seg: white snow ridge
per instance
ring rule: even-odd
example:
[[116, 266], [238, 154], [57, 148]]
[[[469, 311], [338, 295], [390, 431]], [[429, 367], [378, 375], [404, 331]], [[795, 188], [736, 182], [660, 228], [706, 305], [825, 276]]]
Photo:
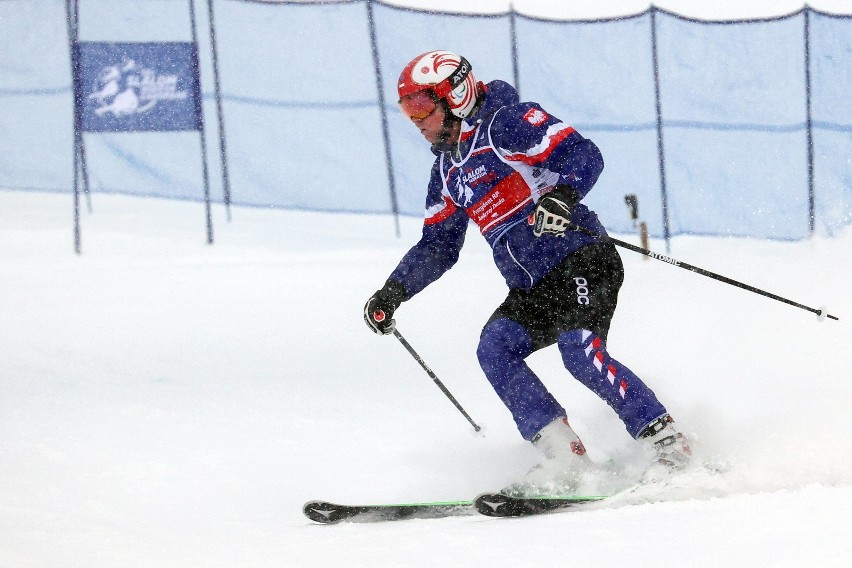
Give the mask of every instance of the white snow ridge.
[[[507, 292], [483, 239], [471, 233], [457, 267], [396, 312], [398, 327], [474, 419], [489, 426], [483, 436], [471, 436], [471, 427], [393, 337], [377, 337], [362, 323], [362, 305], [419, 235], [420, 220], [405, 218], [397, 240], [390, 217], [307, 213], [235, 208], [232, 223], [215, 207], [216, 245], [206, 246], [201, 204], [94, 195], [92, 214], [83, 213], [83, 256], [73, 255], [70, 196], [0, 191], [0, 567], [455, 566], [523, 566], [546, 562], [577, 566], [848, 567], [852, 554], [847, 528], [852, 515], [852, 367], [849, 356], [852, 233], [800, 242], [688, 237], [674, 238], [671, 256], [811, 306], [827, 305], [841, 319], [821, 321], [807, 312], [623, 250], [627, 276], [608, 343], [610, 352], [648, 382], [692, 439], [697, 459], [704, 465], [634, 499], [620, 499], [590, 510], [516, 519], [471, 516], [374, 524], [313, 525], [300, 510], [309, 498], [356, 504], [459, 500], [498, 489], [521, 477], [536, 459], [478, 367], [475, 351], [480, 329]], [[567, 374], [554, 347], [531, 356], [530, 363], [565, 406], [592, 459], [627, 477], [638, 472], [645, 458], [609, 408]], [[613, 489], [626, 477], [598, 480]], [[635, 243], [636, 235], [615, 235]]]

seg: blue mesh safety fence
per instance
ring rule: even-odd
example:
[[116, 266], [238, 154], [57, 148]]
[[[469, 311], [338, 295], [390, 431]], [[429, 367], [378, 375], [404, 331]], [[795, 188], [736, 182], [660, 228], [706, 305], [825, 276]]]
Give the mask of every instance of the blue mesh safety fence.
[[[600, 146], [607, 166], [587, 202], [613, 231], [633, 231], [624, 200], [625, 193], [639, 196], [640, 214], [655, 237], [683, 234], [734, 235], [797, 240], [816, 232], [832, 235], [852, 221], [852, 18], [806, 9], [784, 17], [736, 22], [702, 22], [653, 8], [641, 14], [595, 21], [555, 21], [514, 13], [483, 15], [428, 12], [363, 0], [319, 3], [213, 0], [215, 18], [210, 21], [206, 1], [196, 0], [202, 90], [214, 202], [223, 200], [213, 73], [214, 62], [208, 23], [214, 24], [232, 204], [330, 211], [421, 213], [432, 156], [421, 136], [396, 110], [396, 80], [401, 69], [415, 54], [442, 48], [465, 55], [479, 80], [502, 79], [517, 86], [523, 100], [534, 100]], [[67, 21], [64, 0], [0, 0], [0, 188], [70, 192], [73, 182], [73, 97]], [[182, 199], [202, 199], [201, 159], [192, 133], [84, 133], [91, 190]], [[78, 0], [79, 41], [189, 41], [190, 25], [186, 0]]]

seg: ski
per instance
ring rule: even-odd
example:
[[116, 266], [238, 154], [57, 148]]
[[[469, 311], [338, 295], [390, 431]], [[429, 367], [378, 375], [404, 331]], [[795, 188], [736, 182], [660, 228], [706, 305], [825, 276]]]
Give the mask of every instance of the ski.
[[345, 505], [322, 501], [308, 501], [303, 507], [303, 513], [312, 521], [323, 524], [334, 524], [342, 521], [357, 522], [373, 522], [394, 521], [410, 519], [434, 519], [452, 516], [469, 515], [476, 514], [471, 501], [394, 504], [360, 505]]
[[486, 493], [478, 496], [474, 501], [474, 508], [478, 513], [491, 517], [519, 517], [581, 508], [585, 505], [607, 499], [603, 496], [552, 496], [530, 497], [513, 497], [498, 493]]
[[513, 497], [497, 493], [486, 493], [480, 495], [473, 501], [390, 504], [348, 505], [316, 500], [307, 502], [303, 507], [303, 513], [312, 521], [322, 524], [334, 524], [345, 521], [362, 523], [396, 521], [410, 519], [435, 519], [456, 516], [472, 515], [477, 513], [491, 517], [520, 517], [581, 508], [585, 505], [607, 499], [602, 496], [561, 496]]

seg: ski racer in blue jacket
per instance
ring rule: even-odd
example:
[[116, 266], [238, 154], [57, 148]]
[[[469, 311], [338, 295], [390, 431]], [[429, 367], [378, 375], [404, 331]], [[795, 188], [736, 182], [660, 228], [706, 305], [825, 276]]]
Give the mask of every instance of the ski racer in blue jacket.
[[365, 304], [364, 320], [379, 335], [393, 332], [395, 310], [455, 265], [471, 220], [493, 249], [493, 259], [511, 291], [483, 328], [477, 352], [481, 368], [514, 419], [520, 434], [544, 452], [546, 460], [531, 471], [531, 482], [520, 486], [518, 492], [537, 492], [553, 478], [571, 481], [592, 468], [583, 444], [566, 420], [566, 412], [524, 361], [534, 351], [556, 343], [568, 371], [613, 408], [631, 436], [656, 449], [655, 461], [669, 468], [682, 468], [691, 456], [687, 442], [655, 395], [631, 370], [611, 356], [605, 342], [623, 279], [623, 266], [614, 245], [592, 235], [607, 235], [597, 216], [582, 203], [603, 169], [603, 159], [596, 145], [534, 102], [520, 102], [516, 90], [504, 81], [476, 82], [469, 61], [449, 51], [432, 51], [416, 57], [403, 69], [398, 86], [401, 110], [423, 134], [436, 156], [429, 181], [422, 237], [403, 258], [382, 287]]

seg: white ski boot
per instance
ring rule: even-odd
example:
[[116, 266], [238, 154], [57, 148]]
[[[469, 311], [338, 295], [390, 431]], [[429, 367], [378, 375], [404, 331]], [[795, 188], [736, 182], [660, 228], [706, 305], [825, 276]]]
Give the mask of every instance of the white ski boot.
[[531, 468], [522, 480], [506, 487], [500, 492], [506, 495], [520, 497], [568, 494], [574, 492], [582, 481], [582, 477], [594, 469], [594, 465], [587, 455], [583, 443], [571, 427], [566, 418], [559, 418], [547, 425], [531, 441], [544, 454], [544, 460]]
[[690, 463], [692, 454], [687, 438], [675, 427], [673, 418], [667, 414], [650, 423], [639, 435], [638, 439], [650, 446], [655, 453], [655, 458], [651, 465], [646, 473], [646, 477], [655, 477], [669, 473], [673, 471], [685, 469]]

